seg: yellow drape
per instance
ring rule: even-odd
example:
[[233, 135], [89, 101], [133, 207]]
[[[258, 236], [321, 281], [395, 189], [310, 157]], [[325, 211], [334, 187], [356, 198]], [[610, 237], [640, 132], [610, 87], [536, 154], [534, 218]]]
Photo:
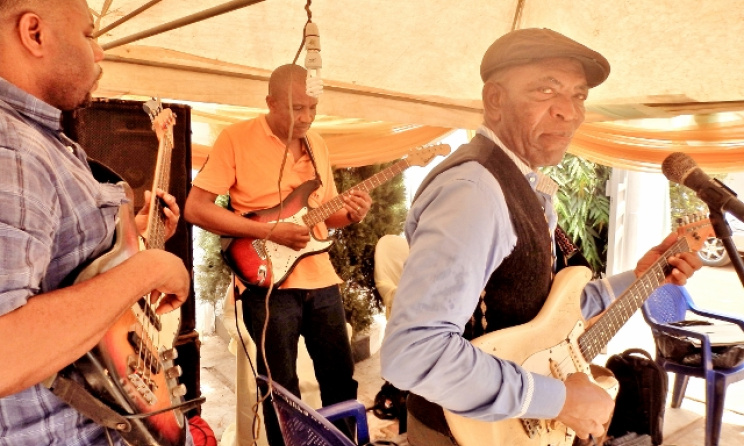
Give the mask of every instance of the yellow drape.
[[[329, 147], [331, 162], [334, 167], [355, 167], [391, 161], [402, 157], [411, 150], [421, 146], [436, 142], [454, 130], [446, 128], [414, 125], [403, 125], [384, 122], [370, 122], [361, 120], [319, 116], [312, 126], [313, 130], [321, 134]], [[192, 144], [192, 165], [196, 170], [202, 166], [211, 148], [214, 138], [228, 125], [244, 119], [250, 119], [266, 112], [262, 110], [242, 111], [239, 116], [233, 115], [229, 116], [209, 114], [193, 109], [192, 114], [194, 121], [208, 124], [210, 129], [207, 141], [198, 141]]]
[[[568, 152], [601, 164], [633, 170], [656, 172], [660, 171], [660, 166], [665, 157], [673, 152], [684, 152], [691, 156], [703, 170], [712, 173], [720, 173], [744, 171], [744, 118], [738, 114], [730, 114], [722, 120], [706, 120], [687, 116], [673, 119], [619, 122], [615, 123], [586, 123], [577, 131]], [[677, 125], [675, 121], [685, 121]]]
[[[577, 131], [568, 152], [604, 165], [640, 171], [659, 172], [662, 161], [672, 152], [684, 152], [690, 155], [702, 169], [711, 173], [744, 171], [744, 113], [727, 113], [707, 116], [680, 116], [673, 118], [584, 123]], [[411, 150], [430, 143], [434, 143], [448, 135], [454, 129], [414, 125], [406, 125], [322, 116], [318, 116], [312, 128], [325, 138], [330, 150], [334, 167], [355, 167], [394, 160], [402, 157]], [[193, 123], [208, 124], [210, 131], [208, 140], [195, 140], [192, 149], [192, 165], [197, 169], [202, 165], [217, 134], [227, 125], [257, 116], [266, 110], [240, 108], [228, 109], [221, 105], [219, 111], [208, 112], [196, 106], [192, 111]]]

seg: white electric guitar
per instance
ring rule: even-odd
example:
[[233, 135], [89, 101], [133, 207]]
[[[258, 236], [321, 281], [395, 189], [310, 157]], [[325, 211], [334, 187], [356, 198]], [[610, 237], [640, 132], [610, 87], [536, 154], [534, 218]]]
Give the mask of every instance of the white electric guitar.
[[[472, 340], [473, 345], [494, 356], [515, 362], [531, 372], [564, 380], [573, 372], [587, 373], [591, 380], [590, 363], [657, 287], [664, 283], [670, 267], [666, 260], [673, 254], [699, 249], [712, 232], [709, 220], [701, 220], [678, 227], [679, 240], [666, 252], [640, 277], [588, 328], [581, 314], [580, 300], [583, 289], [592, 276], [588, 268], [581, 266], [564, 268], [556, 276], [545, 304], [534, 319], [524, 324], [489, 333]], [[572, 446], [576, 434], [569, 428], [556, 420], [527, 419], [510, 419], [494, 422], [486, 422], [460, 416], [445, 410], [445, 418], [459, 446]], [[615, 398], [617, 392], [616, 380], [596, 382]]]

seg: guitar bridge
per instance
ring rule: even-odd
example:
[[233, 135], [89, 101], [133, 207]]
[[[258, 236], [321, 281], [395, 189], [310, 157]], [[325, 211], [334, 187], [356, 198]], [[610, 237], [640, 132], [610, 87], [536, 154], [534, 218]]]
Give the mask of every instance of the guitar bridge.
[[129, 381], [133, 386], [134, 388], [148, 404], [152, 405], [157, 403], [158, 399], [152, 389], [155, 386], [153, 381], [149, 379], [144, 378], [136, 372], [128, 374]]

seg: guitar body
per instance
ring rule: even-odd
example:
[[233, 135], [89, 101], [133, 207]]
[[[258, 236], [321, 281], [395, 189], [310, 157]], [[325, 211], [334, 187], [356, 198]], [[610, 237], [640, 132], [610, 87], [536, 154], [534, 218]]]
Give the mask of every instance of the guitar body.
[[[568, 267], [557, 273], [549, 295], [542, 309], [534, 319], [524, 324], [488, 333], [472, 341], [473, 345], [494, 356], [515, 362], [529, 371], [563, 380], [571, 373], [581, 372], [591, 376], [590, 366], [581, 353], [576, 339], [584, 332], [585, 327], [580, 304], [582, 290], [591, 278], [591, 273], [586, 267]], [[502, 445], [527, 446], [571, 446], [575, 436], [573, 431], [561, 423], [551, 420], [508, 419], [494, 422], [486, 422], [460, 416], [445, 410], [445, 417], [456, 440], [462, 446]], [[613, 380], [598, 382], [615, 398], [617, 392], [617, 381]]]
[[[244, 283], [261, 287], [267, 287], [272, 283], [276, 286], [280, 285], [287, 277], [296, 263], [301, 259], [307, 256], [329, 250], [333, 242], [329, 240], [317, 240], [311, 232], [311, 237], [306, 247], [298, 252], [290, 248], [264, 239], [246, 238], [234, 238], [223, 237], [223, 257], [228, 265]], [[306, 226], [303, 218], [310, 210], [307, 203], [311, 193], [317, 189], [318, 185], [317, 180], [311, 180], [302, 184], [288, 195], [282, 204], [272, 208], [245, 214], [246, 218], [262, 223], [285, 222]]]
[[[81, 372], [93, 394], [121, 414], [143, 414], [165, 409], [182, 402], [182, 393], [177, 381], [173, 361], [175, 357], [174, 343], [180, 326], [180, 311], [172, 311], [154, 318], [146, 295], [121, 316], [93, 349], [74, 363], [74, 368]], [[131, 419], [132, 429], [128, 432], [119, 432], [125, 440], [134, 445], [182, 446], [185, 438], [185, 421], [181, 410], [169, 410], [157, 415]], [[75, 284], [102, 273], [119, 264], [139, 251], [140, 247], [131, 207], [127, 204], [120, 207], [117, 217], [115, 244], [109, 251], [92, 262], [76, 277]], [[132, 191], [125, 185], [130, 197]]]

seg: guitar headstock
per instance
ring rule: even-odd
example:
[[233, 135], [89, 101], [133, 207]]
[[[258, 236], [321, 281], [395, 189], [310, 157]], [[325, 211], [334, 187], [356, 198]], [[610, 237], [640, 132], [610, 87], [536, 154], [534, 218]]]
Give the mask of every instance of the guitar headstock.
[[423, 166], [427, 165], [432, 159], [439, 155], [444, 156], [448, 155], [451, 151], [451, 147], [447, 144], [438, 144], [434, 145], [428, 145], [419, 147], [412, 150], [407, 155], [406, 159], [410, 165]]
[[676, 231], [679, 237], [686, 237], [689, 248], [693, 251], [698, 251], [703, 245], [706, 240], [711, 237], [715, 237], [715, 233], [711, 224], [710, 220], [701, 214], [692, 214], [677, 218], [676, 227]]
[[175, 124], [176, 116], [170, 109], [163, 109], [163, 108], [160, 98], [152, 98], [143, 104], [143, 109], [148, 115], [151, 121], [153, 129], [156, 133], [159, 141], [162, 141], [164, 136], [168, 136], [172, 140], [172, 129]]

